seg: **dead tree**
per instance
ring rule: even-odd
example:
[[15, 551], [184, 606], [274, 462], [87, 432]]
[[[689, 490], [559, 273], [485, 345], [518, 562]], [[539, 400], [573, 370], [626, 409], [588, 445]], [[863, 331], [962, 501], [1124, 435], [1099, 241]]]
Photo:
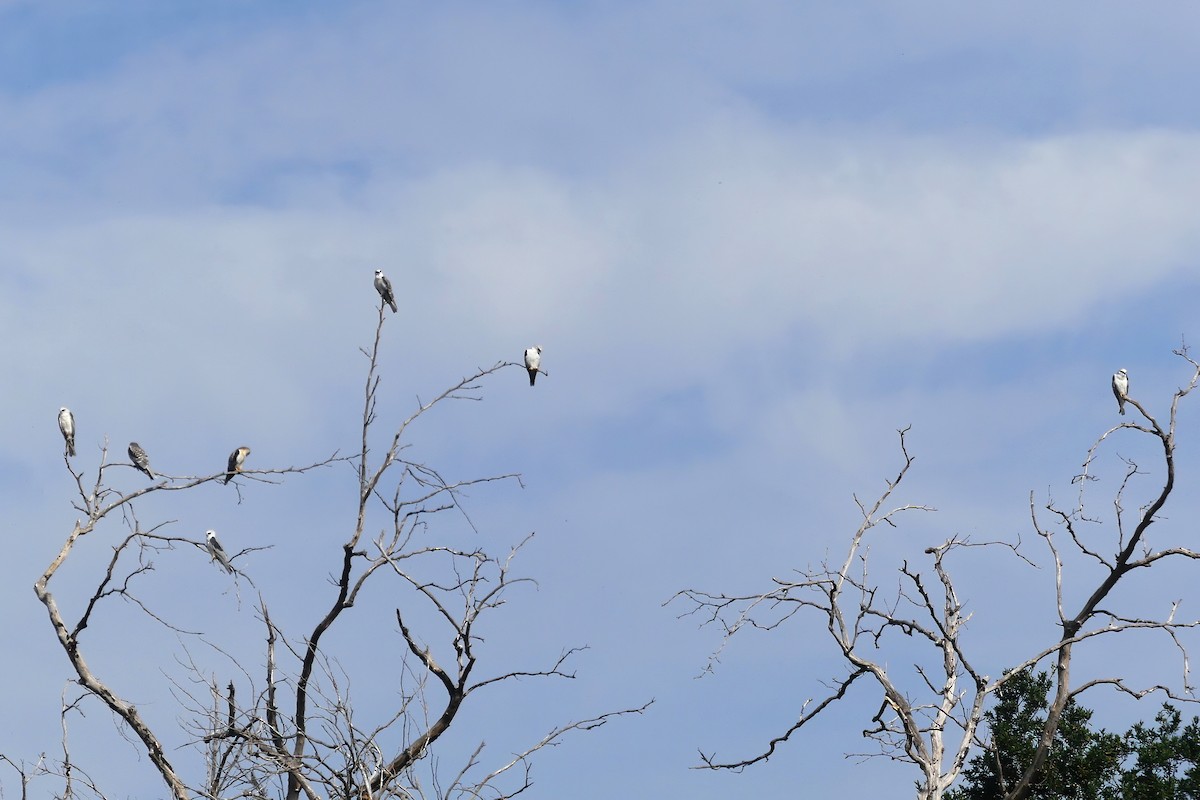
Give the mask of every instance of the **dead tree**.
[[[486, 670], [480, 661], [483, 627], [515, 587], [530, 580], [515, 573], [514, 562], [531, 533], [497, 554], [488, 546], [456, 547], [439, 539], [432, 522], [448, 512], [466, 513], [461, 501], [465, 489], [493, 482], [521, 482], [516, 474], [450, 481], [426, 463], [407, 457], [406, 433], [425, 413], [454, 399], [480, 399], [481, 382], [506, 368], [523, 366], [503, 361], [479, 370], [423, 403], [381, 440], [378, 432], [379, 360], [385, 318], [381, 304], [372, 348], [362, 350], [367, 362], [360, 440], [355, 457], [332, 456], [304, 467], [242, 470], [242, 478], [269, 482], [280, 476], [348, 462], [355, 468], [358, 489], [345, 539], [306, 545], [327, 547], [333, 559], [326, 609], [306, 627], [288, 632], [271, 617], [271, 599], [262, 595], [242, 619], [262, 632], [261, 663], [226, 654], [217, 638], [179, 629], [156, 609], [153, 595], [138, 590], [158, 559], [174, 557], [205, 542], [170, 534], [170, 522], [143, 528], [135, 512], [136, 501], [147, 494], [181, 492], [227, 477], [225, 471], [203, 476], [161, 476], [151, 485], [125, 494], [108, 486], [107, 446], [90, 483], [63, 457], [79, 491], [76, 506], [82, 516], [35, 587], [84, 697], [97, 698], [128, 727], [160, 777], [166, 793], [179, 800], [191, 797], [387, 798], [511, 797], [530, 786], [530, 757], [572, 731], [599, 727], [615, 716], [640, 712], [645, 706], [560, 724], [499, 763], [485, 767], [480, 743], [464, 764], [447, 774], [440, 761], [427, 758], [436, 742], [450, 729], [464, 703], [489, 688], [524, 677], [574, 678], [569, 662], [583, 647], [568, 648], [541, 668]], [[96, 675], [84, 658], [89, 624], [116, 599], [132, 603], [152, 621], [227, 657], [228, 674], [219, 679], [194, 659], [186, 643], [177, 658], [183, 670], [170, 678], [172, 691], [190, 720], [183, 732], [154, 729], [117, 687], [119, 677]], [[355, 705], [350, 673], [328, 638], [353, 616], [367, 586], [390, 583], [389, 625], [375, 636], [399, 636], [405, 654], [391, 665], [390, 703]], [[63, 610], [51, 587], [58, 572], [90, 533], [124, 523], [127, 528], [82, 607]], [[31, 774], [71, 775], [64, 711], [64, 756], [61, 762], [31, 770], [5, 757], [26, 785]], [[204, 769], [181, 769], [174, 754], [189, 743]], [[246, 550], [232, 555], [236, 580], [245, 576], [235, 567]]]
[[[971, 748], [992, 746], [980, 725], [989, 696], [1020, 670], [1053, 663], [1053, 695], [1034, 759], [1023, 775], [1011, 776], [1005, 786], [1006, 800], [1024, 800], [1035, 786], [1068, 701], [1085, 691], [1105, 686], [1138, 698], [1157, 691], [1177, 700], [1192, 701], [1187, 651], [1180, 633], [1200, 625], [1200, 620], [1176, 620], [1177, 602], [1156, 619], [1125, 614], [1104, 605], [1124, 576], [1169, 558], [1198, 559], [1200, 554], [1182, 546], [1153, 546], [1146, 535], [1174, 490], [1177, 406], [1200, 382], [1200, 367], [1184, 347], [1175, 352], [1192, 369], [1189, 382], [1174, 393], [1164, 425], [1133, 397], [1128, 400], [1143, 419], [1123, 422], [1102, 434], [1089, 450], [1078, 483], [1079, 502], [1068, 512], [1049, 502], [1045, 507], [1056, 527], [1043, 524], [1031, 495], [1032, 525], [1050, 557], [1057, 602], [1046, 619], [1056, 619], [1062, 634], [1032, 653], [1016, 654], [1005, 664], [980, 665], [968, 657], [968, 614], [948, 563], [978, 547], [1006, 552], [1015, 570], [1036, 567], [1020, 542], [975, 542], [955, 536], [914, 553], [898, 567], [898, 588], [888, 593], [869, 571], [869, 540], [882, 526], [895, 527], [906, 512], [934, 510], [914, 504], [889, 505], [914, 462], [906, 442], [907, 429], [900, 431], [901, 469], [870, 506], [856, 499], [863, 520], [851, 538], [844, 559], [773, 579], [768, 591], [732, 595], [686, 588], [671, 599], [690, 606], [685, 612], [723, 630], [722, 641], [708, 668], [737, 633], [747, 628], [773, 631], [803, 612], [817, 620], [847, 668], [828, 682], [829, 692], [803, 703], [793, 724], [769, 740], [760, 752], [741, 759], [720, 759], [701, 750], [699, 768], [738, 771], [771, 758], [794, 734], [842, 700], [853, 685], [868, 685], [877, 695], [876, 710], [862, 734], [876, 746], [861, 756], [885, 756], [917, 767], [916, 796], [922, 800], [938, 800], [959, 775]], [[1108, 553], [1078, 532], [1082, 525], [1103, 522], [1086, 510], [1084, 498], [1100, 448], [1119, 433], [1144, 435], [1157, 443], [1161, 458], [1150, 499], [1132, 514], [1123, 505], [1143, 471], [1131, 460], [1115, 494]], [[1136, 686], [1119, 674], [1091, 679], [1076, 686], [1071, 681], [1072, 655], [1092, 641], [1136, 631], [1151, 631], [1163, 635], [1179, 650], [1183, 679]], [[1099, 567], [1099, 580], [1070, 594], [1087, 598], [1072, 610], [1064, 588], [1087, 561]], [[911, 672], [895, 665], [912, 662]]]

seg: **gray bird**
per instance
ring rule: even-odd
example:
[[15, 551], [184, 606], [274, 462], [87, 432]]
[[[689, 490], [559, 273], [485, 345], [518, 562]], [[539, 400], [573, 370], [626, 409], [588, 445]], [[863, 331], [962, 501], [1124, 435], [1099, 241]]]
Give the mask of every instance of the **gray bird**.
[[534, 386], [540, 365], [542, 348], [536, 345], [525, 350], [524, 355], [524, 361], [529, 377], [530, 387]]
[[58, 417], [58, 425], [65, 441], [65, 455], [72, 457], [76, 456], [75, 443], [75, 426], [72, 412], [67, 407], [61, 407]]
[[214, 530], [208, 530], [206, 533], [206, 546], [210, 556], [220, 564], [228, 573], [232, 574], [234, 570], [228, 558], [224, 549], [217, 539]]
[[1124, 404], [1128, 398], [1129, 382], [1127, 370], [1122, 368], [1112, 376], [1112, 390], [1118, 402], [1120, 416], [1125, 414]]
[[398, 309], [390, 280], [386, 277], [381, 269], [375, 270], [374, 285], [384, 302], [391, 306], [393, 313], [397, 313]]
[[131, 442], [128, 447], [128, 454], [134, 467], [144, 473], [153, 480], [154, 475], [150, 468], [149, 463], [148, 456], [143, 448], [136, 442]]
[[251, 451], [249, 447], [245, 446], [241, 446], [232, 452], [228, 460], [224, 483], [228, 484], [235, 474], [240, 473], [245, 460]]

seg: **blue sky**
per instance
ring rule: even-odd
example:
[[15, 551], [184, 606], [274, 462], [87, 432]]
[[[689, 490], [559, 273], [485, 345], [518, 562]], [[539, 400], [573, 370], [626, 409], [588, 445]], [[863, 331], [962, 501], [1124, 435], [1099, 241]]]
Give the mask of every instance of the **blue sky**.
[[[916, 464], [903, 499], [937, 507], [878, 543], [879, 573], [953, 534], [1029, 539], [1028, 493], [1065, 499], [1089, 443], [1117, 420], [1107, 380], [1118, 366], [1130, 369], [1134, 395], [1160, 410], [1188, 372], [1169, 352], [1194, 330], [1200, 240], [1200, 121], [1188, 94], [1200, 65], [1193, 39], [1200, 11], [1181, 2], [1146, 12], [1122, 4], [650, 3], [127, 2], [107, 5], [0, 0], [0, 322], [4, 335], [0, 487], [12, 543], [0, 583], [7, 658], [0, 753], [29, 759], [58, 748], [58, 704], [68, 667], [30, 589], [75, 519], [54, 420], [61, 404], [76, 411], [81, 465], [95, 465], [102, 442], [141, 441], [155, 466], [175, 474], [216, 470], [237, 443], [251, 444], [255, 466], [279, 467], [353, 449], [378, 266], [392, 276], [401, 310], [384, 331], [385, 424], [467, 373], [541, 343], [548, 376], [532, 392], [515, 369], [487, 384], [484, 401], [442, 410], [413, 431], [413, 454], [457, 477], [518, 470], [526, 485], [481, 488], [470, 499], [478, 536], [500, 550], [537, 531], [520, 562], [539, 587], [513, 599], [490, 642], [497, 664], [524, 664], [587, 643], [574, 683], [523, 683], [480, 700], [448, 743], [451, 755], [486, 738], [496, 763], [561, 722], [657, 699], [647, 714], [568, 741], [537, 762], [536, 796], [774, 797], [841, 792], [851, 775], [865, 796], [907, 796], [915, 771], [886, 761], [848, 762], [878, 701], [862, 692], [763, 765], [737, 776], [694, 771], [697, 748], [732, 756], [756, 753], [839, 668], [815, 621], [733, 642], [713, 675], [696, 680], [720, 637], [661, 603], [683, 587], [746, 592], [837, 552], [857, 524], [851, 495], [871, 496], [898, 467], [894, 430], [908, 425]], [[325, 573], [353, 519], [354, 476], [336, 468], [269, 487], [145, 499], [138, 515], [194, 538], [215, 527], [230, 549], [263, 546], [244, 566], [297, 637], [322, 601]], [[972, 636], [992, 675], [1053, 634], [1052, 574], [1005, 560], [963, 559], [960, 589], [977, 610]], [[253, 654], [259, 630], [250, 606], [199, 554], [171, 553], [145, 591], [179, 620], [240, 653]], [[93, 641], [95, 665], [177, 739], [169, 682], [184, 644], [117, 608]], [[154, 794], [154, 778], [96, 706], [77, 726], [81, 760], [114, 796]], [[1196, 415], [1185, 404], [1180, 433], [1180, 492], [1155, 536], [1188, 534]], [[1124, 601], [1152, 610], [1188, 594], [1192, 575], [1168, 571], [1130, 584]], [[395, 630], [366, 612], [345, 632], [398, 652]], [[1154, 710], [1098, 695], [1090, 701], [1113, 726], [1152, 715]], [[1120, 456], [1149, 452], [1130, 438], [1106, 452], [1097, 499], [1121, 475]], [[355, 692], [391, 696], [386, 672], [355, 662]], [[1163, 681], [1179, 673], [1167, 649], [1128, 665]], [[102, 562], [107, 548], [94, 541], [59, 590]], [[1080, 674], [1128, 661], [1128, 649], [1081, 658]], [[183, 772], [199, 775], [195, 752], [173, 750]]]

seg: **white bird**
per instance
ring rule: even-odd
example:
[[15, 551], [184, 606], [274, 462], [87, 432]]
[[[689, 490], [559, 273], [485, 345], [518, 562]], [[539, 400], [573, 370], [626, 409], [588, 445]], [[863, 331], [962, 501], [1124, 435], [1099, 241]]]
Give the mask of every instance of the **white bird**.
[[128, 454], [134, 467], [144, 473], [153, 480], [154, 476], [153, 472], [150, 470], [148, 456], [144, 449], [136, 442], [131, 442], [128, 447]]
[[65, 454], [72, 457], [76, 455], [75, 446], [75, 428], [73, 414], [68, 408], [62, 407], [59, 412], [58, 419], [58, 425], [65, 441], [66, 447]]
[[391, 282], [384, 274], [381, 269], [375, 270], [374, 285], [384, 302], [390, 305], [393, 313], [397, 312], [398, 308], [395, 300]]
[[1112, 376], [1112, 390], [1118, 402], [1120, 415], [1125, 415], [1125, 409], [1124, 408], [1125, 402], [1128, 398], [1129, 382], [1127, 370], [1122, 368]]
[[217, 539], [214, 530], [208, 530], [206, 533], [206, 547], [212, 558], [218, 562], [231, 575], [234, 571], [224, 549]]
[[524, 355], [524, 363], [529, 375], [530, 387], [534, 386], [540, 365], [542, 348], [536, 345], [525, 350]]
[[235, 474], [241, 472], [245, 460], [251, 451], [249, 447], [245, 446], [241, 446], [232, 452], [228, 460], [224, 483], [228, 484]]

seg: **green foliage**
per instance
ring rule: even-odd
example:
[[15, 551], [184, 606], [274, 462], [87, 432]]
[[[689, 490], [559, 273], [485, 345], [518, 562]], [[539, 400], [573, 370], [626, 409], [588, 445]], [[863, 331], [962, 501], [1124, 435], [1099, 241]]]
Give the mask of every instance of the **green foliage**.
[[[1139, 722], [1122, 736], [1091, 728], [1092, 711], [1071, 701], [1067, 706], [1044, 767], [1035, 782], [1030, 797], [1036, 800], [1200, 800], [1200, 718], [1183, 727], [1180, 711], [1165, 702], [1151, 727]], [[993, 748], [973, 757], [964, 770], [960, 785], [946, 794], [947, 800], [1001, 800], [1032, 760], [1043, 727], [1051, 684], [1048, 673], [1018, 672], [996, 694], [996, 705], [984, 715]]]
[[1155, 718], [1155, 727], [1148, 728], [1141, 722], [1134, 725], [1124, 736], [1126, 747], [1137, 756], [1134, 763], [1121, 774], [1119, 797], [1123, 800], [1200, 800], [1200, 721], [1196, 717], [1181, 731], [1181, 713], [1169, 704], [1165, 703]]
[[[1025, 671], [1014, 675], [997, 693], [997, 704], [984, 716], [994, 746], [992, 752], [984, 752], [973, 758], [964, 771], [965, 784], [948, 794], [949, 800], [1000, 800], [1008, 788], [1019, 779], [1032, 760], [1044, 722], [1050, 683], [1049, 674]], [[1048, 758], [1031, 794], [1034, 800], [1112, 800], [1120, 796], [1109, 791], [1118, 774], [1123, 754], [1122, 738], [1102, 731], [1093, 732], [1089, 725], [1092, 712], [1072, 702], [1066, 706]]]

